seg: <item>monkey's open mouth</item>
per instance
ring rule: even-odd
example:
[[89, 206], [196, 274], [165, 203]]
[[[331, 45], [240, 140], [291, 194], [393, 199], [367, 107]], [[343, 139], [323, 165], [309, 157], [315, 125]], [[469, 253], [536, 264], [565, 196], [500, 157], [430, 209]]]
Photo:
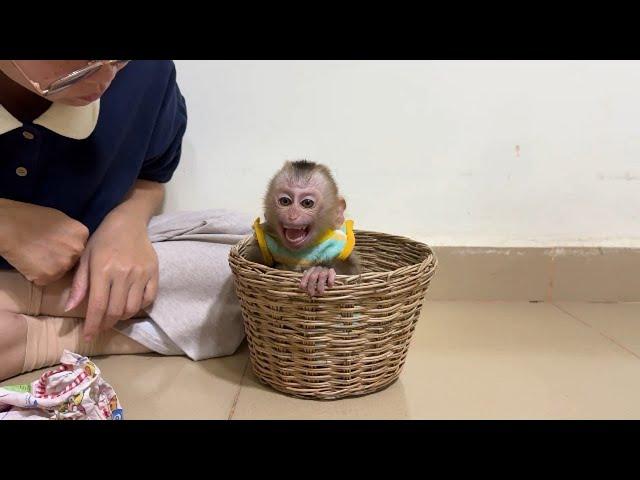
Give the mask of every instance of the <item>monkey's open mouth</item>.
[[309, 232], [309, 228], [308, 226], [300, 228], [289, 228], [282, 226], [284, 236], [291, 246], [295, 247], [301, 245], [305, 241], [307, 237]]

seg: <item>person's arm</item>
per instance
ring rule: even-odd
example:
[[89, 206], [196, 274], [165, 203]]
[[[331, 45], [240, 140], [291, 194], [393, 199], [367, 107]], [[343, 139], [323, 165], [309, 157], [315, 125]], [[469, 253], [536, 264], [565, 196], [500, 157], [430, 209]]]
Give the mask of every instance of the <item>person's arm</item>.
[[130, 318], [152, 303], [156, 296], [158, 285], [158, 260], [147, 234], [147, 226], [151, 218], [160, 208], [164, 195], [164, 184], [143, 180], [138, 180], [122, 203], [110, 212], [90, 239], [80, 260], [66, 307], [67, 311], [74, 309], [88, 296], [88, 304], [84, 331], [85, 339], [90, 339], [101, 330], [113, 327], [119, 320]]
[[161, 204], [164, 192], [163, 184], [170, 180], [180, 161], [182, 140], [187, 124], [186, 104], [176, 82], [175, 68], [172, 63], [147, 152], [134, 188], [123, 202], [108, 215], [90, 239], [75, 276], [68, 306], [68, 311], [78, 306], [84, 297], [89, 298], [84, 332], [85, 338], [90, 338], [99, 331], [112, 327], [119, 320], [129, 318], [154, 301], [158, 287], [158, 260], [147, 234], [148, 221]]
[[107, 218], [113, 217], [114, 221], [120, 222], [128, 227], [133, 226], [137, 226], [143, 228], [145, 232], [148, 224], [151, 218], [158, 213], [164, 198], [165, 190], [164, 184], [152, 181], [142, 180], [138, 179], [135, 183], [125, 199], [122, 203], [111, 211]]

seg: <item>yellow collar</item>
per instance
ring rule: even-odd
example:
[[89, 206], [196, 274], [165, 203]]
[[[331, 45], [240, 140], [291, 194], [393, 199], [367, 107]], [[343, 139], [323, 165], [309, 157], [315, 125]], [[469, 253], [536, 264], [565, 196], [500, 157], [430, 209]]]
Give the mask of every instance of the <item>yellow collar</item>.
[[[54, 103], [41, 115], [32, 123], [40, 125], [58, 134], [73, 139], [80, 140], [88, 138], [96, 127], [98, 119], [100, 107], [100, 99], [85, 106], [79, 107], [70, 106], [59, 103]], [[21, 122], [10, 114], [1, 104], [0, 106], [0, 135], [23, 126]]]

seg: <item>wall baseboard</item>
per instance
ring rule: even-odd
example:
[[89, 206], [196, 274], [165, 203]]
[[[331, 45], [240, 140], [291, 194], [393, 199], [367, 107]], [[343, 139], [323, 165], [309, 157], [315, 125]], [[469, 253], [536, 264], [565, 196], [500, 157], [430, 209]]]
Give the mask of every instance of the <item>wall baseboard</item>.
[[433, 250], [438, 258], [439, 266], [427, 295], [429, 300], [489, 300], [572, 301], [617, 302], [640, 302], [640, 249], [634, 248], [565, 247], [543, 248], [512, 248], [433, 246]]

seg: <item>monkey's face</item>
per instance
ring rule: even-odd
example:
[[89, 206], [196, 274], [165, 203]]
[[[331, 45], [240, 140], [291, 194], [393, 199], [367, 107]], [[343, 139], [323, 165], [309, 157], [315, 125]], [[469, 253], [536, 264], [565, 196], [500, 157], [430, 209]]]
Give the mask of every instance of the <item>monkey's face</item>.
[[298, 250], [306, 248], [330, 228], [335, 228], [335, 204], [328, 195], [322, 179], [312, 178], [307, 182], [294, 182], [289, 179], [275, 184], [268, 203], [274, 206], [266, 211], [265, 215], [266, 219], [280, 239], [282, 245], [291, 250]]

